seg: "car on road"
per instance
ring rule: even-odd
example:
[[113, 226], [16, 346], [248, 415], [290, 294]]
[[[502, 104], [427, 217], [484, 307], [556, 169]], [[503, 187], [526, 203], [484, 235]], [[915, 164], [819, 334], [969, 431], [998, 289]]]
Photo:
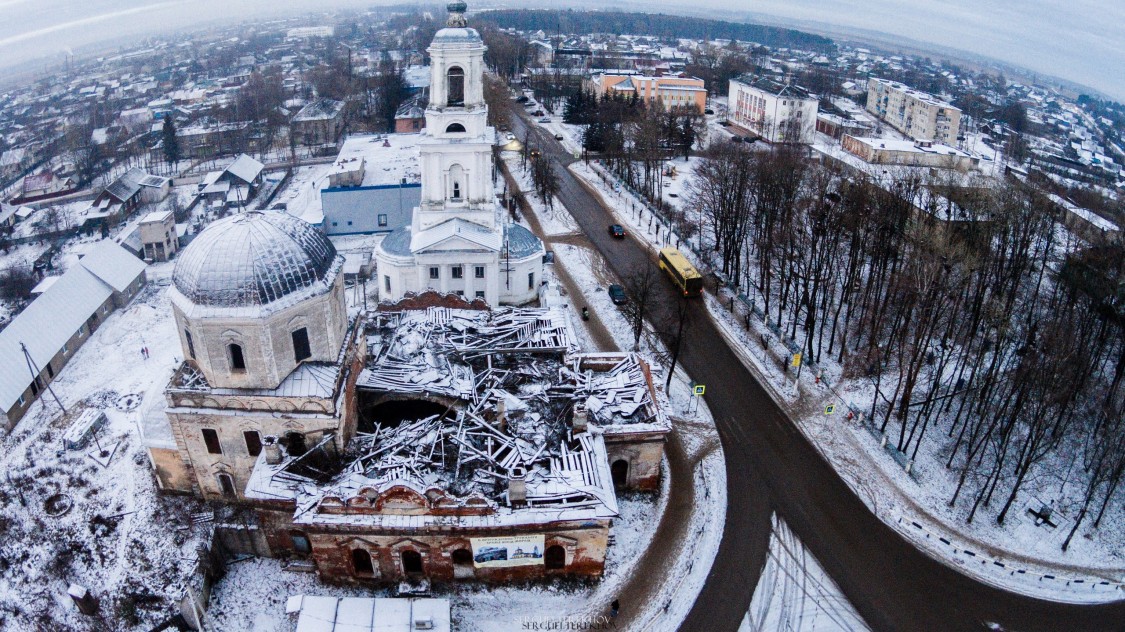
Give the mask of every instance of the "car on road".
[[608, 227], [608, 231], [611, 237], [619, 239], [623, 239], [625, 236], [625, 231], [622, 225], [617, 224], [613, 224]]
[[743, 142], [743, 140], [741, 136], [739, 136], [735, 135], [731, 137], [731, 141], [734, 142], [739, 143]]
[[531, 113], [532, 116], [539, 117], [544, 117], [545, 115], [544, 111], [540, 109]]
[[608, 285], [608, 294], [612, 302], [616, 305], [621, 305], [625, 303], [627, 299], [624, 289], [621, 285], [615, 284]]
[[516, 98], [516, 102], [522, 103], [526, 103], [529, 101], [529, 97], [525, 95], [521, 95]]
[[560, 134], [556, 134], [555, 136], [555, 140], [559, 141], [563, 141], [564, 140], [564, 136]]
[[540, 123], [550, 123], [551, 121], [552, 120], [548, 117], [544, 116], [538, 119], [539, 124]]

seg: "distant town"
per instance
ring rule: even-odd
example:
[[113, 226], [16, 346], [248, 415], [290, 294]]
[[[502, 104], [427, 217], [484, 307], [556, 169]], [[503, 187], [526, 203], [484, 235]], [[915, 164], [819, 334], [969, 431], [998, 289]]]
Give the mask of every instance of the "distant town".
[[674, 630], [1109, 629], [1125, 616], [1125, 202], [1125, 105], [1056, 85], [1036, 85], [993, 70], [845, 43], [791, 29], [660, 14], [479, 8], [456, 0], [445, 6], [394, 6], [245, 23], [154, 38], [97, 58], [67, 56], [64, 66], [0, 94], [0, 535], [0, 628], [99, 630], [432, 630], [601, 629]]

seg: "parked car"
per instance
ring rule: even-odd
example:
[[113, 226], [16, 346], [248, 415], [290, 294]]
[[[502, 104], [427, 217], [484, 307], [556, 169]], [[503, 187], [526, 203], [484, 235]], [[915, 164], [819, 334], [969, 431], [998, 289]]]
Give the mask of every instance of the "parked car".
[[743, 142], [742, 136], [738, 136], [736, 135], [731, 137], [731, 141], [734, 142], [739, 143]]
[[551, 121], [552, 120], [548, 117], [544, 116], [538, 119], [539, 124], [540, 123], [550, 123]]
[[563, 141], [564, 140], [564, 136], [560, 134], [556, 134], [555, 136], [555, 140], [559, 141]]
[[529, 97], [525, 95], [521, 95], [516, 98], [516, 102], [522, 103], [526, 103], [529, 101]]
[[539, 117], [544, 117], [545, 115], [544, 111], [540, 109], [531, 112], [532, 116]]
[[625, 231], [622, 225], [617, 224], [613, 224], [608, 227], [608, 229], [610, 236], [615, 238], [622, 239], [625, 237]]
[[616, 305], [621, 305], [625, 303], [627, 299], [624, 289], [621, 285], [615, 284], [608, 285], [608, 294], [612, 302]]

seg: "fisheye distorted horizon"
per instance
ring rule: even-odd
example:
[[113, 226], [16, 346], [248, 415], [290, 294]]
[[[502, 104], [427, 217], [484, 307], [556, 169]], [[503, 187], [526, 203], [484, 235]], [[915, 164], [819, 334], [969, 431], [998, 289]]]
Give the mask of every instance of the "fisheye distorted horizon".
[[[681, 9], [702, 16], [713, 10], [715, 18], [779, 20], [807, 25], [810, 30], [862, 30], [973, 53], [1091, 87], [1125, 102], [1125, 77], [1117, 70], [1125, 66], [1125, 4], [1101, 0], [1072, 0], [1062, 5], [1052, 0], [751, 0], [699, 0]], [[65, 54], [85, 46], [230, 20], [264, 19], [336, 8], [364, 8], [393, 2], [366, 0], [129, 0], [0, 0], [0, 67], [9, 67], [46, 57], [56, 62]], [[536, 8], [604, 8], [600, 3], [562, 2], [555, 0], [503, 5]], [[643, 11], [672, 11], [677, 9], [651, 0], [625, 0], [612, 8]], [[470, 9], [487, 8], [501, 3], [483, 1], [470, 3]]]

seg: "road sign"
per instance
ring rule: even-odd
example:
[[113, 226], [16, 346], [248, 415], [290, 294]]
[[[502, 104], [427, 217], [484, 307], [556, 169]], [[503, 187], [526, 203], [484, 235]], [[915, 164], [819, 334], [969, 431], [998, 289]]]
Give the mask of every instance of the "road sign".
[[830, 415], [834, 414], [835, 410], [835, 404], [830, 404], [825, 407], [824, 412], [825, 415]]
[[792, 362], [791, 366], [796, 367], [801, 367], [802, 353], [798, 352], [793, 354], [792, 358]]
[[705, 393], [705, 385], [699, 384], [693, 386], [693, 394], [696, 396], [703, 396]]

